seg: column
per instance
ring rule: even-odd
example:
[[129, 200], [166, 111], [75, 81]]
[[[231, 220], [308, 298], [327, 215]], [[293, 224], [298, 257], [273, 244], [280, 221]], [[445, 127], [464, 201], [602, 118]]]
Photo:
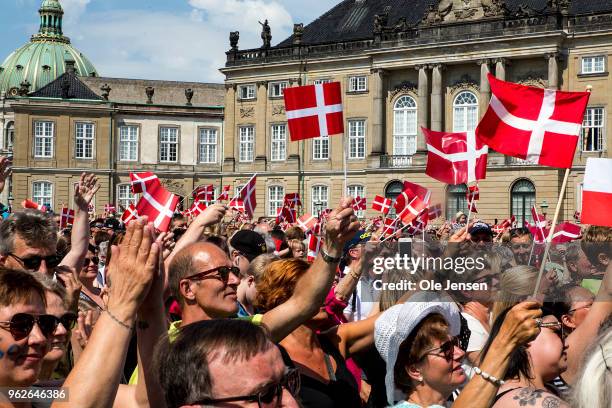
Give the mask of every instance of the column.
[[255, 109], [256, 124], [255, 127], [255, 171], [265, 171], [267, 158], [268, 136], [269, 131], [268, 127], [267, 114], [268, 88], [266, 81], [257, 82], [257, 103]]
[[432, 82], [431, 105], [431, 129], [435, 131], [443, 131], [443, 111], [444, 107], [443, 100], [444, 97], [442, 83], [442, 72], [444, 69], [444, 64], [434, 64], [432, 67]]
[[490, 99], [491, 93], [490, 86], [487, 75], [490, 73], [489, 67], [490, 59], [483, 59], [478, 61], [478, 65], [479, 65], [481, 69], [480, 86], [480, 99], [479, 101], [481, 117], [483, 116], [487, 108]]
[[502, 80], [506, 81], [506, 66], [509, 65], [509, 61], [505, 58], [498, 58], [494, 60], [495, 64], [495, 74], [496, 78]]
[[426, 150], [426, 146], [425, 139], [421, 130], [421, 126], [429, 128], [429, 67], [426, 65], [418, 65], [414, 67], [418, 72], [418, 93], [417, 110], [418, 114], [417, 127], [417, 151]]
[[559, 89], [559, 80], [558, 57], [558, 53], [548, 53], [545, 57], [548, 61], [548, 89]]
[[230, 84], [226, 85], [225, 108], [225, 115], [224, 120], [225, 120], [222, 158], [224, 161], [224, 172], [235, 172], [235, 148], [238, 138], [235, 118], [236, 102], [236, 84]]
[[[372, 99], [372, 124], [371, 147], [371, 156], [379, 156], [384, 153], [384, 142], [385, 134], [384, 130], [385, 118], [385, 105], [386, 101], [384, 93], [385, 88], [384, 81], [385, 71], [378, 68], [371, 69], [371, 86], [373, 98]], [[379, 162], [379, 158], [375, 158], [375, 162]]]

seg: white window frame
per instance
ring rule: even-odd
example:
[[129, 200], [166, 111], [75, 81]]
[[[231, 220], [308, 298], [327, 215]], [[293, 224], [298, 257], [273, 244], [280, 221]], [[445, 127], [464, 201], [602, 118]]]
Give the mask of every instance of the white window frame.
[[278, 98], [282, 97], [286, 88], [290, 86], [288, 81], [276, 81], [274, 82], [270, 82], [268, 85], [269, 97], [274, 98]]
[[594, 56], [588, 56], [582, 57], [581, 62], [581, 74], [597, 74], [606, 72], [606, 59], [605, 55], [596, 55]]
[[287, 131], [287, 124], [272, 124], [271, 127], [271, 152], [270, 156], [272, 161], [282, 161], [286, 160]]
[[252, 100], [256, 99], [257, 90], [256, 89], [256, 85], [254, 84], [244, 84], [246, 85], [241, 85], [238, 87], [239, 93], [239, 99], [242, 100]]
[[128, 183], [122, 183], [117, 185], [117, 198], [116, 203], [118, 211], [123, 206], [124, 210], [128, 208], [130, 203], [136, 205], [137, 200], [137, 196], [131, 192], [131, 185]]
[[322, 160], [329, 160], [330, 154], [330, 140], [328, 135], [320, 136], [321, 137], [314, 138], [312, 142], [313, 160], [317, 161]]
[[[52, 121], [39, 120], [34, 122], [34, 158], [52, 158], [54, 154], [54, 139], [55, 123]], [[42, 133], [38, 135], [39, 125], [41, 126]]]
[[[179, 128], [172, 126], [160, 126], [159, 131], [160, 134], [159, 137], [160, 144], [159, 149], [159, 159], [161, 163], [174, 163], [178, 162], [179, 156]], [[173, 132], [175, 132], [175, 141], [170, 140]], [[172, 146], [175, 146], [174, 153], [174, 158], [171, 157], [172, 150]], [[164, 152], [168, 156], [164, 160]], [[164, 136], [164, 131], [168, 131], [167, 135]], [[164, 141], [165, 136], [169, 138]]]
[[[358, 197], [365, 198], [365, 186], [363, 185], [357, 184], [354, 184], [347, 186], [347, 195], [352, 197], [354, 198]], [[365, 210], [357, 210], [359, 211], [355, 211], [355, 215], [359, 218], [363, 218], [365, 215]]]
[[[32, 183], [32, 201], [40, 205], [48, 205], [53, 210], [53, 183], [47, 180], [37, 180]], [[49, 189], [46, 191], [42, 191], [37, 192], [37, 186], [45, 190], [45, 186]]]
[[[311, 214], [317, 217], [318, 211], [315, 205], [315, 202], [320, 202], [326, 204], [320, 209], [323, 210], [329, 207], [329, 186], [322, 184], [316, 184], [311, 187]], [[323, 199], [322, 197], [324, 192], [325, 196]]]
[[75, 158], [83, 160], [92, 160], [94, 157], [95, 135], [95, 124], [91, 122], [75, 122]]
[[198, 159], [199, 163], [208, 164], [215, 164], [218, 162], [217, 155], [218, 133], [218, 129], [210, 127], [200, 127], [198, 130]]
[[[403, 95], [395, 101], [393, 112], [393, 121], [394, 125], [393, 136], [393, 155], [415, 155], [417, 148], [418, 110], [418, 106], [414, 98], [409, 95]], [[404, 104], [406, 100], [408, 105]]]
[[323, 78], [321, 79], [315, 79], [313, 82], [314, 85], [330, 83], [334, 82], [333, 81], [333, 79], [327, 78]]
[[126, 125], [128, 124], [119, 126], [119, 148], [118, 146], [119, 161], [126, 162], [134, 162], [138, 161], [139, 149], [139, 125]]
[[349, 92], [366, 92], [367, 90], [367, 76], [365, 75], [355, 75], [357, 76], [353, 76], [349, 77]]
[[239, 126], [239, 162], [253, 162], [254, 158], [255, 130], [255, 126]]
[[352, 119], [348, 121], [348, 159], [355, 160], [364, 159], [366, 154], [366, 134], [367, 130], [366, 128], [367, 124], [365, 119]]
[[[477, 127], [479, 119], [478, 115], [479, 103], [477, 95], [471, 91], [462, 91], [457, 94], [453, 100], [453, 132], [462, 132], [473, 131]], [[458, 99], [465, 94], [469, 94], [474, 97], [476, 102], [466, 103], [458, 103]], [[472, 123], [468, 123], [470, 119], [470, 114], [473, 114]], [[458, 120], [460, 116], [462, 121], [461, 125], [458, 124]]]
[[[235, 197], [238, 197], [241, 191], [246, 185], [247, 184], [236, 184], [235, 186], [234, 193]], [[232, 199], [233, 197], [230, 197], [230, 201]]]
[[[581, 150], [584, 152], [601, 152], [605, 150], [605, 117], [606, 113], [604, 107], [587, 107], [585, 114], [581, 134]], [[599, 147], [586, 150], [587, 144], [587, 137], [597, 138], [597, 140], [592, 140], [591, 146]], [[596, 125], [596, 112], [600, 110], [600, 123]], [[600, 131], [596, 135], [596, 130]], [[593, 131], [589, 134], [589, 130]]]
[[284, 186], [280, 185], [269, 185], [268, 188], [268, 201], [267, 205], [268, 211], [268, 216], [273, 217], [277, 217], [277, 210], [283, 206], [284, 198]]

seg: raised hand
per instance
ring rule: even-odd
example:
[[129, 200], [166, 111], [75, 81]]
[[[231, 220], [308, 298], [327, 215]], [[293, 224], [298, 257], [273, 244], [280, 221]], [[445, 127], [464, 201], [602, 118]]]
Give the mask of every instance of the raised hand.
[[501, 344], [506, 344], [511, 347], [515, 348], [520, 345], [525, 344], [534, 339], [540, 332], [536, 319], [542, 316], [541, 304], [534, 301], [526, 301], [516, 305], [508, 312], [500, 329], [498, 337], [500, 340]]
[[201, 213], [197, 217], [194, 222], [206, 226], [214, 225], [218, 223], [222, 220], [225, 215], [228, 208], [226, 205], [217, 203], [209, 206]]
[[8, 158], [4, 156], [0, 156], [0, 192], [4, 191], [6, 180], [10, 175], [12, 171], [12, 163], [11, 159]]
[[354, 214], [352, 207], [352, 198], [342, 198], [338, 207], [330, 213], [328, 220], [325, 226], [325, 243], [326, 251], [330, 256], [337, 257], [341, 256], [344, 244], [352, 238], [359, 229], [360, 225], [359, 221], [352, 221]]
[[74, 200], [75, 206], [81, 210], [86, 212], [88, 211], [88, 207], [91, 201], [101, 186], [97, 184], [98, 178], [93, 174], [88, 174], [82, 173], [78, 184], [75, 188], [74, 195]]
[[67, 295], [66, 303], [69, 310], [76, 311], [78, 310], [78, 305], [79, 297], [82, 286], [81, 282], [79, 281], [76, 269], [66, 265], [59, 265], [55, 270], [57, 278], [66, 289]]

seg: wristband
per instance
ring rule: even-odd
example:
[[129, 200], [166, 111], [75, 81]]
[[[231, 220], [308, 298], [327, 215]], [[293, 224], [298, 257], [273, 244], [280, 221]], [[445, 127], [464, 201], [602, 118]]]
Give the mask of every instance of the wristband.
[[341, 259], [341, 257], [333, 257], [326, 253], [325, 250], [326, 249], [321, 248], [320, 251], [320, 253], [324, 261], [329, 264], [334, 263], [339, 263]]
[[487, 373], [483, 371], [478, 367], [474, 367], [473, 369], [474, 371], [477, 375], [481, 375], [482, 378], [492, 383], [497, 386], [501, 386], [506, 382], [500, 379], [499, 379], [494, 376]]

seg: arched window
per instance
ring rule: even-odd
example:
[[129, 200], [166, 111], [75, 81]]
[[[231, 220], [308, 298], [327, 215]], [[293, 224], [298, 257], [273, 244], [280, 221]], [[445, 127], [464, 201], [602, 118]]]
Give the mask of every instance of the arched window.
[[533, 222], [531, 212], [531, 208], [535, 205], [536, 199], [536, 191], [535, 187], [531, 181], [525, 179], [521, 179], [514, 183], [511, 189], [511, 215], [515, 216], [519, 226], [523, 225], [524, 221]]
[[[393, 181], [389, 183], [385, 189], [385, 197], [392, 200], [394, 202], [397, 197], [403, 190], [403, 183], [399, 181]], [[391, 206], [388, 216], [395, 216], [395, 210], [393, 206]]]
[[446, 218], [451, 221], [454, 222], [455, 215], [460, 211], [467, 215], [467, 197], [466, 199], [467, 188], [465, 184], [460, 184], [458, 185], [449, 185], [447, 192]]
[[38, 181], [33, 183], [32, 188], [32, 200], [38, 204], [47, 206], [51, 209], [53, 208], [52, 201], [53, 187], [51, 182], [45, 181]]
[[475, 130], [478, 122], [478, 100], [475, 94], [469, 91], [461, 91], [455, 98], [453, 104], [453, 132], [463, 132]]
[[415, 100], [411, 97], [406, 95], [399, 98], [394, 105], [394, 128], [393, 151], [393, 155], [413, 155], [416, 151], [417, 119], [417, 106]]

